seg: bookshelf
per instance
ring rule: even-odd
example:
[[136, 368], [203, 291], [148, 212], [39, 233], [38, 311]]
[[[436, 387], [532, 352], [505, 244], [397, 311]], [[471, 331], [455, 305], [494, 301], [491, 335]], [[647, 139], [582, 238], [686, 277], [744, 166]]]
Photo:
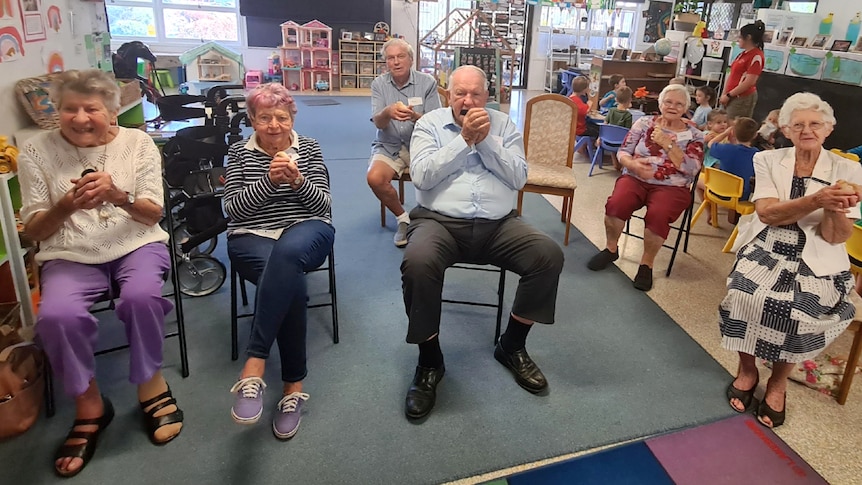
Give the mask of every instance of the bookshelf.
[[386, 62], [381, 53], [384, 42], [380, 41], [368, 41], [340, 40], [339, 48], [340, 89], [345, 91], [370, 89], [372, 81], [379, 75], [387, 72]]

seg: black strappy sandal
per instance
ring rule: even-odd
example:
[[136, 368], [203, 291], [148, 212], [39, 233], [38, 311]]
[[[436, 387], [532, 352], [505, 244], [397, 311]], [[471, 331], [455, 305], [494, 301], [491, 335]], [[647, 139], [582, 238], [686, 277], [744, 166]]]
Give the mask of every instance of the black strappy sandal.
[[[107, 427], [111, 422], [114, 417], [114, 409], [110, 400], [105, 396], [101, 396], [104, 410], [102, 416], [98, 418], [82, 419], [76, 419], [73, 424], [63, 443], [58, 449], [55, 455], [54, 462], [55, 460], [54, 470], [59, 476], [68, 478], [76, 475], [84, 469], [95, 453], [100, 435]], [[80, 458], [83, 462], [80, 467], [72, 471], [65, 471], [57, 468], [56, 461], [62, 458]], [[75, 428], [79, 426], [86, 426], [95, 424], [98, 428], [94, 431], [76, 431]], [[71, 439], [80, 439], [87, 440], [83, 443], [71, 445], [64, 444]]]
[[[753, 407], [753, 403], [755, 405], [754, 394], [758, 384], [756, 384], [750, 389], [746, 391], [741, 390], [734, 387], [732, 381], [728, 386], [726, 392], [726, 396], [731, 407], [735, 411], [739, 413], [745, 413], [750, 412]], [[743, 405], [745, 409], [740, 410], [733, 406], [730, 402], [734, 398], [739, 400]]]
[[[784, 402], [784, 408], [780, 411], [776, 411], [768, 405], [765, 398], [763, 400], [758, 407], [757, 412], [757, 420], [763, 425], [770, 428], [775, 428], [782, 425], [785, 421], [786, 411], [786, 395], [785, 393]], [[771, 422], [771, 426], [762, 420], [763, 417], [768, 417]]]
[[[151, 442], [156, 445], [163, 445], [171, 441], [179, 435], [181, 431], [162, 441], [157, 440], [155, 436], [155, 431], [164, 426], [177, 423], [182, 423], [184, 415], [177, 405], [177, 401], [172, 395], [170, 388], [168, 386], [168, 390], [157, 396], [144, 402], [139, 403], [144, 415], [144, 425]], [[158, 411], [170, 405], [177, 406], [175, 411], [161, 416], [154, 416]]]

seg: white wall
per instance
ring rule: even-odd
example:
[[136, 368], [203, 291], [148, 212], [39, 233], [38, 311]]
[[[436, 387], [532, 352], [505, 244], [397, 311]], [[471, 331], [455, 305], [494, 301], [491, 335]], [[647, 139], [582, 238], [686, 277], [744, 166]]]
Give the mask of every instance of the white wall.
[[[830, 12], [834, 13], [832, 33], [833, 39], [843, 39], [846, 33], [849, 22], [855, 16], [856, 12], [862, 11], [862, 3], [857, 0], [820, 0], [817, 9], [817, 15], [823, 19]], [[851, 39], [855, 42], [857, 39]]]
[[[0, 134], [11, 137], [18, 129], [34, 124], [21, 107], [16, 97], [14, 87], [18, 80], [46, 74], [48, 56], [54, 52], [60, 52], [63, 58], [65, 69], [84, 69], [90, 67], [84, 45], [84, 34], [106, 30], [106, 21], [104, 17], [104, 3], [83, 2], [79, 0], [43, 0], [40, 5], [46, 32], [46, 40], [26, 43], [22, 37], [24, 55], [19, 59], [9, 62], [0, 62], [0, 106], [4, 106], [4, 112], [0, 119]], [[12, 1], [14, 17], [3, 17], [0, 21], [0, 27], [15, 27], [20, 33], [22, 29], [18, 1]], [[49, 7], [58, 7], [60, 12], [59, 32], [48, 26], [46, 15]], [[70, 7], [74, 13], [70, 16]]]

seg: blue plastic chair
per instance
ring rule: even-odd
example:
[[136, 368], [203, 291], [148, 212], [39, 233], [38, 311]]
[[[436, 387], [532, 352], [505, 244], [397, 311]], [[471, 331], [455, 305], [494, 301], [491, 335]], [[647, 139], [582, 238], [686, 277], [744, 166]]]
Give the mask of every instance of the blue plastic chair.
[[577, 137], [576, 144], [574, 148], [574, 153], [578, 153], [583, 147], [586, 147], [589, 160], [593, 158], [596, 150], [595, 143], [595, 138], [581, 135]]
[[630, 129], [619, 126], [603, 123], [599, 125], [599, 132], [600, 144], [593, 155], [591, 165], [588, 176], [592, 176], [594, 168], [598, 162], [599, 168], [603, 168], [603, 157], [605, 151], [616, 153], [622, 144]]

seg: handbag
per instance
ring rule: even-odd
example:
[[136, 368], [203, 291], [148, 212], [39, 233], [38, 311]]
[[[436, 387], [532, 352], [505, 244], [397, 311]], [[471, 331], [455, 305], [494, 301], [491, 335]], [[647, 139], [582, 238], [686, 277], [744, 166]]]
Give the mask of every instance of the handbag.
[[45, 356], [41, 349], [31, 342], [23, 342], [4, 348], [0, 353], [0, 439], [10, 438], [21, 434], [28, 430], [36, 421], [40, 412], [42, 400], [44, 394], [45, 364]]

